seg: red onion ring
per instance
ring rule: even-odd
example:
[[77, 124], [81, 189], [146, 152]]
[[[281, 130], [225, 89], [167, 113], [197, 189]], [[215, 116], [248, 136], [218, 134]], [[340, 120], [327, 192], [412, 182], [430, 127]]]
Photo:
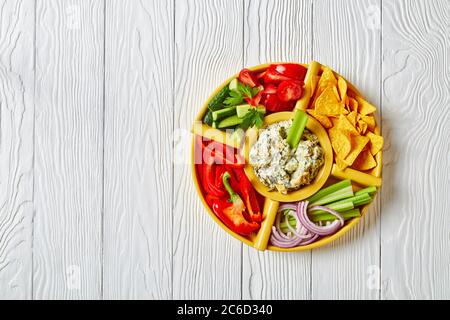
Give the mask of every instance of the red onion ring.
[[[282, 248], [289, 248], [307, 245], [317, 240], [321, 236], [329, 235], [335, 232], [344, 225], [344, 219], [340, 214], [333, 210], [323, 206], [313, 206], [308, 209], [308, 201], [303, 201], [296, 204], [288, 203], [284, 204], [279, 207], [277, 216], [272, 231], [270, 242], [275, 246]], [[314, 211], [317, 210], [323, 210], [337, 217], [337, 220], [324, 225], [322, 223], [316, 224], [309, 219], [308, 215], [308, 211]], [[280, 227], [281, 213], [285, 210], [295, 211], [295, 214], [289, 213], [285, 216], [285, 222], [289, 231], [288, 235], [282, 232]], [[289, 223], [287, 215], [290, 215], [294, 217], [296, 221], [296, 228], [293, 228]]]
[[324, 206], [313, 206], [308, 209], [310, 211], [322, 210], [327, 212], [337, 217], [340, 221], [342, 227], [344, 224], [344, 220], [342, 216], [342, 215], [337, 212], [336, 211]]
[[[303, 202], [299, 202], [298, 205], [297, 213], [301, 224], [312, 233], [316, 234], [320, 236], [324, 236], [329, 235], [337, 231], [343, 224], [343, 217], [333, 210], [326, 208], [326, 211], [331, 213], [339, 219], [334, 221], [330, 224], [325, 226], [319, 226], [310, 220], [307, 214], [307, 210], [308, 200]], [[323, 210], [322, 206], [319, 210]]]

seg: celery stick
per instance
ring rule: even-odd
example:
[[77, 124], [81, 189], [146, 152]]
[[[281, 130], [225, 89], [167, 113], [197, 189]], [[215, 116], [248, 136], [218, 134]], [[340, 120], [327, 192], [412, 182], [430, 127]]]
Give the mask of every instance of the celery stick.
[[288, 135], [286, 139], [286, 141], [292, 149], [293, 149], [297, 148], [298, 144], [299, 143], [308, 120], [308, 117], [306, 113], [298, 109], [295, 113], [291, 128], [289, 130]]
[[322, 189], [309, 198], [308, 199], [309, 203], [313, 203], [322, 198], [330, 194], [340, 190], [346, 187], [351, 186], [351, 181], [347, 179], [334, 184]]
[[352, 187], [351, 185], [347, 187], [346, 187], [319, 199], [319, 200], [312, 202], [310, 202], [309, 206], [319, 205], [323, 205], [354, 196]]
[[[325, 214], [323, 214], [316, 216], [311, 217], [312, 222], [325, 221], [333, 221], [337, 219], [337, 217], [329, 213]], [[353, 210], [346, 211], [342, 213], [341, 214], [345, 221], [355, 217], [359, 217], [361, 216], [360, 211], [359, 209], [351, 209]]]
[[[310, 216], [311, 221], [315, 222], [324, 221], [333, 221], [337, 219], [336, 216], [333, 215], [329, 213], [323, 213], [319, 215]], [[352, 209], [341, 213], [342, 217], [346, 220], [361, 216], [361, 214], [359, 209]], [[280, 223], [280, 228], [283, 233], [286, 233], [290, 231], [286, 223], [284, 221]], [[296, 227], [296, 220], [294, 219], [289, 219], [289, 223], [294, 230]]]
[[355, 196], [361, 195], [362, 194], [367, 193], [372, 196], [374, 194], [377, 192], [377, 188], [374, 186], [369, 186], [371, 187], [367, 187], [356, 192], [355, 191]]
[[373, 200], [372, 199], [368, 193], [365, 193], [355, 196], [333, 203], [333, 205], [338, 205], [346, 202], [351, 201], [355, 207], [358, 206], [369, 203]]
[[[341, 203], [341, 201], [334, 203], [328, 204], [326, 207], [335, 211], [340, 212], [344, 212], [350, 210], [354, 208], [354, 205], [352, 201], [347, 201], [347, 198], [345, 202], [344, 199]], [[314, 211], [309, 211], [308, 214], [312, 216], [320, 215], [326, 213], [326, 211], [322, 210], [312, 210]]]
[[357, 195], [353, 201], [353, 203], [355, 207], [367, 204], [371, 202], [372, 202], [372, 198], [368, 194], [364, 194], [359, 196], [358, 197]]

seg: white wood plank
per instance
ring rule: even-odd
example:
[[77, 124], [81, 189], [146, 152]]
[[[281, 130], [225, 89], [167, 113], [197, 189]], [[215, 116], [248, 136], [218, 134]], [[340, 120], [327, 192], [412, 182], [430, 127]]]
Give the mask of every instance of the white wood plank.
[[[370, 102], [380, 107], [380, 38], [381, 26], [380, 1], [367, 0], [367, 1], [326, 0], [314, 2], [313, 28], [314, 45], [313, 50], [315, 59], [337, 71], [354, 84]], [[380, 275], [379, 264], [379, 249], [380, 245], [379, 228], [379, 206], [374, 202], [369, 212], [354, 229], [330, 245], [312, 252], [312, 299], [378, 299]], [[375, 202], [379, 201], [378, 197]]]
[[[296, 1], [292, 0], [274, 1], [267, 0], [261, 1], [246, 1], [244, 29], [245, 38], [244, 45], [244, 64], [248, 66], [275, 61], [295, 61], [308, 63], [311, 58], [312, 28], [312, 1]], [[310, 267], [311, 257], [310, 252], [290, 253], [259, 252], [244, 245], [243, 250], [243, 299], [307, 299], [310, 295]]]
[[36, 16], [37, 29], [36, 36], [37, 53], [36, 60], [35, 190], [34, 259], [34, 297], [38, 299], [96, 299], [101, 297], [101, 219], [102, 197], [103, 71], [103, 9], [103, 1], [55, 1], [38, 1]]
[[383, 133], [388, 143], [386, 147], [384, 176], [390, 178], [384, 181], [382, 211], [382, 299], [450, 299], [450, 252], [448, 248], [450, 237], [449, 229], [450, 181], [448, 174], [450, 167], [450, 129], [448, 125], [450, 121], [450, 66], [450, 6], [448, 1], [383, 1]]
[[33, 133], [34, 111], [34, 74], [33, 70], [34, 58], [34, 1], [29, 0], [19, 1], [8, 0], [0, 2], [0, 299], [29, 299], [32, 295], [32, 219], [33, 207], [32, 203], [33, 191]]
[[190, 162], [191, 136], [188, 134], [195, 116], [211, 92], [228, 77], [237, 71], [242, 65], [242, 26], [243, 2], [238, 0], [224, 0], [216, 1], [204, 0], [188, 1], [180, 0], [175, 2], [175, 86], [174, 90], [175, 104], [174, 117], [176, 130], [184, 132], [183, 137], [175, 141], [174, 193], [173, 262], [173, 294], [175, 299], [239, 299], [241, 295], [241, 243], [224, 232], [209, 216], [201, 204], [192, 181]]
[[172, 295], [172, 255], [171, 251], [172, 237], [172, 178], [173, 170], [171, 137], [173, 125], [172, 77], [173, 73], [173, 1], [128, 1], [116, 0], [106, 2], [106, 61], [105, 94], [105, 190], [104, 269], [104, 299], [169, 299]]

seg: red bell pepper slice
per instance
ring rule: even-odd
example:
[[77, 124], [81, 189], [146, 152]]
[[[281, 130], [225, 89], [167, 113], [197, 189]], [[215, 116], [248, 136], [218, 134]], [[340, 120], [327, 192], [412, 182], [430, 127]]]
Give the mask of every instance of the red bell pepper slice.
[[236, 176], [236, 180], [239, 181], [239, 189], [241, 192], [242, 197], [245, 203], [247, 210], [251, 220], [255, 222], [262, 222], [262, 216], [259, 203], [257, 197], [256, 193], [253, 187], [242, 169], [235, 169], [234, 172]]
[[217, 165], [213, 164], [210, 164], [206, 163], [205, 165], [204, 163], [203, 180], [204, 178], [203, 185], [206, 192], [207, 193], [213, 195], [217, 197], [222, 197], [225, 193], [223, 189], [219, 188], [215, 185], [214, 173], [215, 173], [214, 167]]
[[210, 194], [206, 194], [205, 196], [205, 200], [210, 208], [212, 208], [215, 201], [221, 200], [219, 199], [221, 198], [212, 195]]
[[[221, 164], [226, 164], [231, 166], [234, 168], [241, 168], [245, 166], [245, 162], [240, 155], [238, 155], [232, 147], [222, 144], [218, 142], [212, 141], [206, 147], [202, 144], [203, 148], [203, 152], [204, 158], [209, 156], [213, 158], [216, 163]], [[223, 151], [223, 150], [225, 150], [225, 155]]]
[[225, 193], [223, 189], [216, 186], [215, 183], [215, 172], [216, 174], [215, 167], [214, 159], [211, 154], [212, 153], [204, 152], [204, 158], [205, 162], [203, 165], [203, 185], [205, 192], [213, 195], [219, 197], [223, 196]]
[[220, 200], [214, 200], [212, 207], [214, 212], [222, 221], [228, 227], [233, 231], [239, 234], [244, 235], [248, 235], [256, 231], [260, 228], [259, 224], [255, 222], [249, 222], [245, 219], [243, 214], [245, 210], [245, 206], [242, 200], [238, 194], [234, 192], [229, 183], [228, 180], [231, 177], [228, 171], [223, 174], [223, 183], [230, 196], [229, 202], [224, 201]]

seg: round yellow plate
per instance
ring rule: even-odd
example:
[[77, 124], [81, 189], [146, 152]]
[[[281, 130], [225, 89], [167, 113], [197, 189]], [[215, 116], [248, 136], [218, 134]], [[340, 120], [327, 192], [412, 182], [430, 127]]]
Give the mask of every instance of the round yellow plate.
[[[281, 248], [269, 245], [266, 250], [288, 252], [303, 251], [318, 248], [328, 244], [342, 236], [358, 223], [361, 218], [367, 213], [370, 204], [361, 207], [361, 217], [351, 219], [338, 231], [332, 235], [321, 238], [317, 241], [305, 246], [301, 246], [290, 248]], [[256, 235], [246, 237], [238, 234], [227, 228], [220, 219], [218, 219], [206, 202], [203, 196], [196, 171], [195, 158], [195, 135], [192, 139], [192, 145], [191, 162], [194, 185], [199, 196], [205, 208], [214, 221], [223, 229], [232, 236], [242, 242], [254, 248]], [[239, 75], [235, 74], [224, 82], [212, 93], [195, 118], [195, 122], [201, 122], [208, 108], [208, 103], [219, 91], [233, 79]], [[382, 161], [382, 152], [379, 151], [376, 158], [377, 163], [377, 167], [373, 169], [372, 174], [376, 177], [381, 177]], [[286, 62], [272, 62], [274, 63], [260, 65], [249, 68], [250, 70], [261, 71], [267, 68], [271, 64], [284, 63]], [[346, 80], [349, 88], [357, 94], [361, 95], [357, 89], [350, 83]], [[376, 126], [375, 133], [379, 134], [379, 128]], [[329, 183], [333, 181], [333, 178], [329, 178], [327, 182]], [[282, 202], [292, 202], [296, 200], [291, 198], [291, 200]], [[307, 68], [308, 64], [300, 64]], [[355, 188], [360, 188], [356, 184]], [[256, 184], [251, 183], [255, 186], [256, 190]], [[339, 76], [336, 72], [335, 76]]]

